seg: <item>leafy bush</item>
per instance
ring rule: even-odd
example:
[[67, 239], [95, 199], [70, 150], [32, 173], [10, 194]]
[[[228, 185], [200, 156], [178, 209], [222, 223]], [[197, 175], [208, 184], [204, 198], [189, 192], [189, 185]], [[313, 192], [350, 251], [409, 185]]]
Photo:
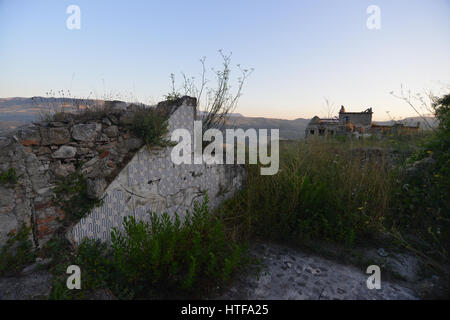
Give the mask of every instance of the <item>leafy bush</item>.
[[[223, 223], [209, 212], [207, 196], [201, 205], [196, 203], [192, 214], [187, 212], [183, 224], [178, 214], [172, 220], [167, 214], [159, 215], [150, 212], [150, 221], [138, 221], [132, 216], [124, 218], [123, 231], [116, 229], [112, 230], [112, 242], [110, 247], [96, 240], [84, 239], [78, 248], [75, 264], [79, 265], [82, 271], [82, 291], [108, 287], [117, 297], [125, 299], [134, 298], [175, 298], [200, 296], [212, 288], [227, 281], [236, 270], [249, 262], [245, 249], [226, 237]], [[65, 298], [65, 292], [56, 283], [54, 296]], [[85, 298], [85, 294], [78, 292], [76, 297]]]
[[132, 216], [124, 219], [124, 235], [115, 229], [112, 234], [112, 245], [115, 264], [126, 283], [132, 284], [138, 295], [144, 295], [151, 290], [173, 291], [178, 290], [189, 291], [198, 286], [202, 287], [207, 286], [212, 282], [222, 282], [228, 280], [232, 272], [236, 270], [244, 260], [243, 249], [235, 243], [226, 240], [223, 225], [218, 218], [210, 214], [208, 208], [207, 196], [200, 206], [197, 202], [191, 215], [188, 211], [183, 224], [177, 214], [173, 222], [167, 214], [160, 216], [154, 213], [151, 214], [150, 222], [137, 222]]
[[[73, 247], [66, 237], [66, 233], [71, 224], [81, 219], [95, 207], [101, 205], [103, 201], [102, 199], [93, 199], [88, 197], [87, 188], [87, 180], [80, 172], [76, 172], [68, 176], [59, 180], [54, 188], [55, 194], [55, 204], [61, 208], [65, 214], [65, 219], [53, 236], [44, 246], [40, 251], [40, 255], [51, 259], [50, 272], [54, 275], [52, 291], [48, 299], [73, 299], [77, 298], [81, 299], [85, 298], [85, 291], [80, 292], [76, 290], [68, 290], [66, 286], [66, 270], [67, 266], [72, 264], [75, 257], [73, 251]], [[83, 278], [89, 275], [89, 273], [83, 273]], [[86, 280], [85, 284], [91, 282]], [[80, 247], [82, 251], [83, 246]]]
[[14, 168], [11, 168], [6, 171], [1, 173], [0, 176], [0, 184], [7, 185], [14, 185], [17, 183], [18, 179], [16, 172]]
[[436, 100], [434, 105], [435, 115], [439, 121], [439, 125], [432, 135], [425, 140], [421, 147], [409, 160], [409, 164], [399, 177], [398, 182], [398, 191], [395, 195], [393, 213], [390, 221], [393, 226], [400, 231], [415, 234], [415, 239], [408, 240], [416, 247], [423, 247], [419, 249], [434, 258], [448, 260], [448, 245], [450, 241], [450, 200], [448, 196], [450, 191], [450, 94]]
[[57, 183], [55, 190], [56, 198], [56, 202], [64, 211], [69, 221], [76, 221], [82, 218], [95, 207], [101, 205], [102, 201], [101, 199], [92, 199], [88, 197], [87, 188], [87, 180], [80, 172], [76, 172], [66, 177], [61, 179]]
[[[83, 299], [88, 298], [89, 291], [83, 289], [92, 288], [90, 284], [93, 276], [97, 275], [89, 271], [85, 272], [85, 266], [88, 264], [83, 264], [82, 260], [80, 261], [79, 256], [75, 254], [74, 249], [71, 244], [65, 236], [65, 233], [56, 233], [52, 239], [48, 241], [40, 251], [40, 255], [47, 258], [51, 258], [51, 261], [49, 270], [53, 277], [52, 289], [48, 299], [53, 300], [64, 300]], [[73, 264], [82, 266], [82, 290], [69, 290], [66, 285], [67, 277], [66, 271], [68, 266]], [[79, 251], [83, 252], [84, 243], [79, 246]]]
[[79, 246], [75, 264], [83, 267], [83, 289], [88, 289], [102, 288], [106, 286], [110, 277], [111, 277], [112, 264], [110, 259], [107, 245], [97, 240], [85, 239]]
[[154, 108], [140, 108], [134, 112], [132, 121], [129, 127], [130, 131], [137, 137], [142, 139], [148, 148], [158, 146], [163, 147], [172, 145], [172, 142], [165, 137], [169, 133], [168, 124], [168, 120], [166, 116], [159, 110]]
[[0, 252], [0, 275], [4, 275], [13, 274], [19, 272], [28, 264], [34, 262], [35, 254], [33, 250], [33, 246], [31, 240], [29, 239], [31, 231], [31, 228], [23, 224], [17, 232], [9, 234], [9, 237], [5, 246], [3, 246]]

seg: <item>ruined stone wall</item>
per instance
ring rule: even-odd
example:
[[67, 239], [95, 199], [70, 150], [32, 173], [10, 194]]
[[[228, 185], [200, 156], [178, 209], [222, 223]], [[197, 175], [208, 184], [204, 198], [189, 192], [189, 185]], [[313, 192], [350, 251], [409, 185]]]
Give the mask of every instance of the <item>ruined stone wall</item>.
[[7, 137], [0, 137], [0, 172], [5, 172], [12, 167], [19, 178], [17, 183], [12, 185], [6, 184], [0, 184], [0, 248], [6, 243], [8, 233], [18, 231], [21, 225], [32, 226], [35, 209], [33, 200], [40, 197], [38, 193], [40, 186], [38, 175], [40, 168], [40, 164], [34, 155], [25, 151], [23, 147], [11, 138]]
[[[13, 167], [18, 178], [17, 184], [0, 184], [0, 249], [5, 243], [9, 232], [16, 232], [22, 224], [32, 227], [32, 240], [36, 246], [40, 246], [50, 239], [65, 218], [65, 212], [55, 204], [55, 189], [57, 182], [78, 170], [87, 178], [88, 194], [91, 198], [104, 197], [104, 205], [95, 209], [76, 225], [69, 234], [70, 239], [77, 242], [84, 236], [107, 240], [111, 227], [120, 225], [124, 215], [131, 215], [143, 218], [148, 210], [184, 213], [185, 209], [191, 209], [194, 199], [200, 199], [200, 195], [208, 191], [213, 207], [242, 183], [243, 169], [235, 166], [175, 165], [170, 161], [170, 148], [148, 150], [141, 140], [130, 134], [126, 128], [132, 118], [133, 106], [118, 104], [106, 113], [95, 119], [42, 122], [31, 124], [0, 138], [0, 174]], [[169, 126], [171, 130], [183, 127], [192, 132], [195, 113], [195, 99], [188, 98], [171, 105], [161, 104], [170, 111]]]
[[61, 121], [42, 121], [25, 126], [0, 138], [0, 172], [4, 172], [11, 168], [15, 170], [18, 180], [14, 185], [0, 185], [0, 247], [5, 243], [8, 233], [16, 231], [24, 223], [32, 228], [32, 234], [35, 245], [39, 245], [47, 241], [60, 225], [60, 221], [65, 218], [65, 214], [55, 203], [55, 195], [54, 188], [61, 179], [70, 175], [78, 169], [87, 179], [87, 187], [88, 195], [93, 198], [100, 196], [110, 181], [132, 156], [143, 144], [141, 140], [130, 135], [125, 126], [131, 119], [133, 106], [126, 107], [121, 106], [117, 109], [111, 108], [108, 113], [96, 115], [97, 119], [81, 120], [72, 119]]
[[[109, 241], [111, 229], [115, 227], [121, 229], [124, 216], [133, 216], [139, 220], [145, 220], [149, 218], [149, 211], [160, 213], [165, 212], [173, 216], [176, 211], [183, 218], [187, 210], [192, 210], [195, 201], [202, 201], [205, 193], [209, 194], [210, 208], [215, 207], [241, 186], [245, 172], [242, 166], [228, 165], [186, 164], [175, 165], [171, 159], [172, 147], [161, 149], [150, 149], [143, 147], [136, 153], [132, 159], [109, 186], [105, 192], [103, 205], [94, 209], [89, 215], [81, 220], [73, 229], [68, 236], [71, 241], [78, 243], [85, 237]], [[187, 129], [194, 139], [193, 128], [195, 113], [195, 106], [187, 105], [181, 105], [169, 119], [169, 127], [170, 131], [180, 128]]]
[[341, 125], [345, 125], [347, 121], [346, 120], [346, 119], [353, 124], [361, 126], [370, 126], [372, 122], [372, 113], [364, 112], [359, 113], [355, 112], [355, 113], [351, 112], [348, 112], [344, 113], [339, 113], [339, 124]]

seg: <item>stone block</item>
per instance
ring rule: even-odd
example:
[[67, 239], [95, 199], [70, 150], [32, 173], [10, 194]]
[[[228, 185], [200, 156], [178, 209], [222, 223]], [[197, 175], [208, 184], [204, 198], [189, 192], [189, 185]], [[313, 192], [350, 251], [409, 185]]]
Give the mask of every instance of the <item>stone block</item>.
[[90, 123], [88, 124], [82, 124], [74, 125], [72, 129], [72, 136], [75, 140], [83, 142], [90, 142], [94, 141], [102, 126], [98, 123]]
[[101, 198], [102, 195], [107, 186], [107, 185], [106, 181], [102, 178], [98, 179], [88, 179], [87, 184], [87, 194], [89, 198], [94, 199]]
[[119, 131], [118, 127], [114, 125], [109, 127], [104, 130], [105, 134], [110, 138], [116, 137], [119, 133]]
[[70, 142], [70, 134], [68, 129], [63, 127], [57, 127], [53, 128], [40, 128], [40, 132], [42, 139], [41, 144], [45, 146], [52, 145], [62, 145]]
[[61, 159], [72, 158], [76, 155], [77, 151], [78, 150], [74, 147], [68, 146], [62, 146], [56, 151], [52, 154], [52, 158], [57, 159]]

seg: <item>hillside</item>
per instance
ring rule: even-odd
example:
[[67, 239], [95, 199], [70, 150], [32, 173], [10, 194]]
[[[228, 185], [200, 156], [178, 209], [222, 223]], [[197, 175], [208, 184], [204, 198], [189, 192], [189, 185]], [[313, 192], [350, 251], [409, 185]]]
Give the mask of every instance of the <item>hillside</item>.
[[[99, 101], [91, 100], [87, 100], [63, 98], [45, 98], [41, 97], [29, 98], [24, 98], [17, 97], [13, 98], [6, 98], [0, 99], [0, 131], [10, 130], [29, 122], [38, 120], [41, 113], [46, 110], [58, 110], [61, 108], [70, 108], [70, 106], [75, 104], [82, 105], [91, 104]], [[238, 113], [232, 113], [228, 122], [228, 128], [241, 128], [245, 130], [249, 128], [262, 129], [280, 129], [280, 138], [296, 140], [301, 139], [304, 135], [304, 131], [310, 119], [283, 120], [281, 119], [274, 119], [258, 117], [246, 117]]]
[[[74, 99], [70, 98], [45, 98], [41, 97], [27, 98], [13, 97], [15, 98], [0, 98], [0, 132], [10, 130], [32, 121], [38, 120], [41, 113], [47, 110], [60, 110], [61, 108], [68, 109], [76, 105], [81, 107], [98, 103], [103, 103], [102, 100]], [[303, 138], [305, 130], [310, 120], [301, 118], [290, 120], [256, 117], [246, 117], [239, 113], [232, 113], [227, 123], [227, 128], [241, 128], [245, 130], [250, 128], [259, 129], [280, 129], [280, 139], [285, 140], [298, 140]], [[416, 125], [419, 121], [421, 128], [426, 128], [423, 118], [417, 117], [410, 117], [399, 121], [408, 125]], [[377, 124], [388, 125], [392, 125], [394, 121], [376, 121]], [[435, 126], [436, 124], [433, 117], [426, 118], [430, 124]]]
[[258, 117], [254, 117], [234, 116], [229, 119], [228, 123], [228, 127], [233, 128], [241, 128], [245, 130], [250, 128], [259, 129], [280, 129], [280, 139], [298, 140], [304, 137], [304, 133], [310, 119], [304, 119], [300, 118], [293, 120], [289, 120], [277, 119]]
[[[402, 123], [409, 126], [416, 126], [418, 122], [420, 127], [425, 129], [428, 127], [425, 121], [426, 120], [430, 126], [435, 127], [437, 126], [437, 122], [435, 118], [432, 116], [427, 116], [423, 118], [419, 117], [408, 117], [404, 119], [396, 121], [397, 122]], [[376, 123], [380, 125], [392, 125], [396, 122], [391, 120], [392, 121], [373, 121]]]
[[10, 130], [33, 121], [39, 120], [40, 115], [44, 112], [52, 110], [57, 110], [73, 108], [75, 106], [83, 107], [102, 100], [75, 99], [69, 98], [54, 98], [34, 97], [30, 98], [14, 97], [12, 98], [0, 98], [0, 132]]

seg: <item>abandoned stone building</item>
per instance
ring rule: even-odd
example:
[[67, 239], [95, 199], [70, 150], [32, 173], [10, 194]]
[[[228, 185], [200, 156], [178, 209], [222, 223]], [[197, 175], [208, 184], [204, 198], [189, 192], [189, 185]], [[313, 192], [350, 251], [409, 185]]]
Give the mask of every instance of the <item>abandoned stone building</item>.
[[371, 107], [362, 112], [347, 112], [342, 105], [339, 113], [339, 117], [330, 118], [326, 119], [322, 119], [316, 116], [311, 120], [307, 128], [306, 127], [305, 137], [318, 135], [319, 136], [323, 136], [345, 134], [350, 134], [354, 132], [363, 133], [367, 132], [370, 130], [372, 123], [372, 116], [373, 112]]
[[350, 135], [362, 136], [360, 135], [383, 134], [390, 132], [398, 133], [403, 132], [410, 133], [419, 130], [419, 125], [412, 127], [397, 123], [393, 125], [379, 125], [372, 122], [372, 108], [369, 108], [361, 112], [347, 112], [344, 106], [341, 106], [338, 117], [330, 118], [320, 118], [316, 116], [312, 118], [305, 131], [305, 138], [316, 136]]

